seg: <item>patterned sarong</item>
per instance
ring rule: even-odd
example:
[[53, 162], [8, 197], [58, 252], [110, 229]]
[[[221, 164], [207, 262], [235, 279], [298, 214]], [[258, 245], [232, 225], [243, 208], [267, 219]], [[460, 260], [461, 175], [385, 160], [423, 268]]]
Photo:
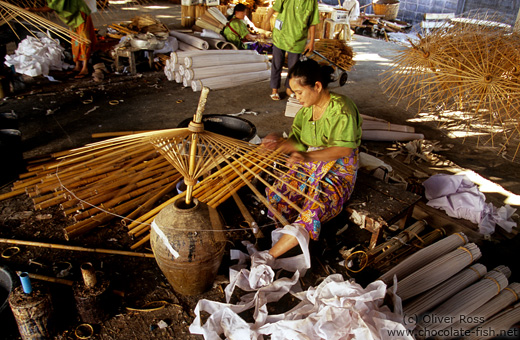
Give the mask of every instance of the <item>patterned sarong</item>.
[[[358, 166], [358, 149], [355, 149], [351, 156], [328, 162], [319, 161], [294, 164], [282, 178], [273, 185], [275, 189], [304, 211], [300, 214], [270, 188], [266, 188], [266, 195], [270, 204], [283, 215], [289, 222], [298, 223], [304, 226], [313, 240], [318, 240], [322, 222], [326, 222], [340, 213], [344, 204], [349, 198], [353, 190], [356, 179]], [[293, 190], [289, 186], [297, 187], [303, 192], [312, 197], [314, 201], [322, 203], [323, 207], [308, 199], [300, 193]], [[272, 212], [268, 212], [269, 217], [273, 217]]]

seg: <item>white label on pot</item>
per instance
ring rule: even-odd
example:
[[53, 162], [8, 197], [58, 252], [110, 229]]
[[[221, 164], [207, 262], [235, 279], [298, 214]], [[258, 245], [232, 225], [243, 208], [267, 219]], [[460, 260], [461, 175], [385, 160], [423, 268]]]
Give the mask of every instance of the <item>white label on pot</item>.
[[174, 257], [174, 258], [178, 258], [180, 256], [178, 252], [174, 249], [173, 248], [169, 241], [167, 237], [158, 226], [155, 222], [155, 221], [156, 220], [152, 221], [151, 226], [152, 228], [163, 242], [164, 244], [170, 252]]

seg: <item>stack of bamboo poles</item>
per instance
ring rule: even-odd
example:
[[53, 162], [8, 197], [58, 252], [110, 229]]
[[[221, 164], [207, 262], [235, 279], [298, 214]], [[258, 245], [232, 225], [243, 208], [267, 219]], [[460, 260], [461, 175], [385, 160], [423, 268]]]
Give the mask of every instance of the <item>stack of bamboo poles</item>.
[[209, 7], [205, 12], [198, 16], [195, 23], [198, 28], [211, 30], [216, 33], [220, 33], [227, 23], [228, 21], [226, 17], [221, 11], [214, 7]]
[[501, 137], [502, 149], [498, 152], [503, 152], [507, 147], [513, 145], [510, 157], [514, 159], [520, 149], [518, 138], [520, 134], [520, 82], [518, 65], [520, 45], [520, 40], [518, 34], [509, 34], [503, 25], [491, 25], [487, 23], [501, 20], [486, 13], [474, 13], [470, 17], [456, 25], [447, 25], [441, 28], [420, 34], [417, 41], [411, 41], [408, 49], [400, 52], [396, 55], [393, 66], [383, 74], [381, 84], [389, 98], [407, 102], [408, 107], [416, 107], [418, 112], [430, 111], [440, 124], [444, 124], [447, 128], [465, 131], [469, 134], [478, 136], [479, 140], [494, 146], [496, 137]]
[[465, 245], [468, 241], [467, 237], [462, 233], [455, 233], [438, 241], [427, 247], [418, 251], [412, 255], [411, 255], [389, 270], [378, 278], [387, 284], [387, 285], [393, 282], [393, 277], [396, 276], [398, 281], [411, 274], [420, 268], [421, 268], [430, 263], [439, 257], [461, 246]]
[[481, 280], [462, 290], [440, 305], [431, 311], [432, 318], [427, 317], [423, 317], [417, 325], [418, 329], [428, 329], [427, 333], [439, 331], [451, 326], [456, 321], [460, 321], [465, 320], [467, 315], [471, 313], [491, 299], [499, 294], [508, 284], [508, 279], [510, 272], [508, 268], [504, 266], [500, 266], [487, 273]]
[[420, 294], [432, 288], [442, 282], [448, 279], [481, 257], [480, 249], [473, 243], [469, 243], [437, 258], [398, 281], [397, 286], [396, 294], [404, 301]]
[[[91, 41], [77, 34], [69, 29], [44, 18], [38, 15], [18, 7], [21, 4], [14, 5], [4, 1], [0, 1], [0, 25], [7, 24], [16, 35], [16, 30], [12, 27], [11, 22], [15, 22], [25, 28], [28, 32], [32, 32], [37, 29], [44, 34], [48, 34], [48, 31], [69, 42], [72, 38], [80, 43], [87, 44]], [[27, 22], [35, 27], [26, 27]], [[27, 4], [28, 7], [34, 7], [33, 4]]]

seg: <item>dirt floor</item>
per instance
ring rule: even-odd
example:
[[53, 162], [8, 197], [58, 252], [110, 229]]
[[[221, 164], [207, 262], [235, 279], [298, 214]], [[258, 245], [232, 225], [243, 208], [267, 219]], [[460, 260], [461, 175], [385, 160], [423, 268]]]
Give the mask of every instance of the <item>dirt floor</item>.
[[[80, 265], [89, 261], [102, 277], [111, 283], [106, 317], [93, 324], [93, 339], [202, 339], [201, 335], [190, 335], [188, 328], [194, 317], [193, 310], [198, 300], [203, 298], [223, 301], [229, 266], [229, 249], [241, 247], [240, 240], [255, 240], [251, 232], [239, 230], [240, 217], [233, 202], [226, 202], [218, 209], [229, 229], [225, 234], [229, 240], [217, 280], [209, 291], [199, 296], [183, 296], [173, 290], [153, 259], [121, 255], [114, 255], [27, 246], [19, 246], [20, 252], [11, 256], [8, 249], [14, 245], [0, 243], [1, 263], [15, 271], [21, 271], [69, 280], [67, 284], [46, 282], [54, 302], [54, 333], [56, 339], [75, 339], [82, 334], [81, 321], [75, 309], [73, 291], [70, 284], [81, 280]], [[18, 116], [18, 128], [21, 132], [21, 143], [13, 143], [14, 153], [21, 151], [26, 160], [82, 146], [93, 141], [92, 134], [105, 132], [153, 130], [176, 127], [182, 120], [193, 117], [200, 94], [167, 79], [162, 70], [150, 70], [145, 62], [139, 65], [138, 76], [116, 74], [108, 56], [98, 55], [110, 71], [103, 82], [98, 83], [89, 78], [76, 80], [63, 72], [52, 72], [58, 83], [42, 77], [18, 77], [22, 88], [10, 94], [0, 102], [0, 112], [15, 112]], [[418, 162], [407, 165], [430, 174], [438, 172], [451, 173], [470, 170], [490, 201], [498, 207], [507, 204], [519, 207], [520, 177], [517, 170], [518, 160], [512, 161], [510, 155], [498, 155], [498, 148], [484, 145], [472, 137], [456, 137], [450, 127], [442, 126], [426, 115], [420, 115], [388, 100], [379, 87], [380, 73], [389, 67], [391, 51], [398, 48], [395, 44], [356, 35], [352, 43], [358, 63], [349, 73], [349, 82], [337, 91], [354, 99], [361, 113], [388, 120], [393, 123], [411, 125], [428, 140], [439, 142], [445, 151], [435, 151], [435, 160]], [[105, 249], [129, 250], [133, 242], [125, 227], [116, 221], [70, 241], [66, 241], [63, 228], [71, 223], [57, 207], [35, 210], [31, 199], [24, 194], [0, 202], [0, 238], [23, 240]], [[233, 114], [245, 109], [257, 113], [241, 116], [256, 125], [258, 136], [262, 137], [271, 132], [288, 132], [292, 119], [284, 116], [286, 101], [270, 101], [268, 81], [236, 88], [210, 92], [205, 114]], [[379, 273], [368, 268], [357, 274], [348, 271], [341, 264], [340, 248], [366, 247], [371, 235], [367, 231], [349, 227], [348, 232], [338, 235], [334, 234], [348, 222], [343, 214], [330, 225], [320, 241], [312, 244], [313, 268], [302, 280], [304, 287], [314, 286], [321, 278], [335, 271], [354, 278], [363, 285], [375, 279]], [[519, 237], [499, 233], [486, 240], [478, 239], [486, 257], [482, 260], [489, 265], [505, 264], [511, 266], [515, 281], [519, 278], [518, 264], [514, 263]], [[240, 195], [267, 236], [272, 228], [261, 212], [262, 208], [247, 190], [241, 190]], [[394, 142], [363, 142], [362, 149], [390, 161], [388, 153], [398, 147]], [[18, 339], [19, 335], [13, 315], [7, 310], [2, 313], [0, 324], [3, 339]], [[154, 3], [170, 8], [161, 10], [170, 28], [179, 23], [180, 8], [162, 0]], [[296, 303], [293, 297], [287, 296], [284, 300], [268, 306], [273, 311]], [[1, 193], [10, 192], [12, 181], [9, 171], [3, 178]], [[97, 27], [104, 28], [103, 20], [117, 20], [107, 17], [99, 19]], [[269, 247], [269, 238], [260, 241], [259, 247]], [[149, 245], [144, 245], [139, 252], [150, 252]], [[146, 8], [147, 13], [155, 14], [154, 8]]]

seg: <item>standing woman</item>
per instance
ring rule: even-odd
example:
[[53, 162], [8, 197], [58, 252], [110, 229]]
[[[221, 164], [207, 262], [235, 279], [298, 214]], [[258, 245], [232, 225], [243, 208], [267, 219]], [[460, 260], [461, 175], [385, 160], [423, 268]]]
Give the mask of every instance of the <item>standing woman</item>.
[[35, 12], [50, 12], [55, 11], [59, 17], [69, 28], [80, 36], [89, 40], [89, 44], [80, 43], [73, 38], [71, 42], [72, 46], [73, 59], [75, 63], [75, 67], [73, 71], [78, 73], [74, 78], [83, 78], [89, 74], [88, 65], [89, 60], [96, 42], [96, 35], [91, 17], [91, 10], [84, 0], [47, 0], [47, 6], [38, 8], [29, 8], [28, 10]]
[[[328, 91], [327, 86], [331, 80], [333, 69], [329, 66], [320, 66], [315, 60], [297, 61], [289, 73], [289, 83], [297, 98], [303, 106], [295, 116], [289, 138], [285, 141], [275, 135], [269, 135], [263, 139], [263, 145], [271, 149], [278, 148], [283, 152], [290, 155], [288, 162], [289, 170], [282, 179], [274, 184], [275, 189], [302, 209], [304, 213], [300, 214], [268, 187], [266, 191], [268, 202], [285, 217], [292, 225], [302, 229], [312, 240], [318, 240], [322, 223], [338, 215], [354, 189], [358, 166], [358, 148], [360, 144], [362, 119], [354, 102], [347, 97]], [[296, 237], [285, 234], [268, 252], [275, 259], [298, 244]], [[298, 187], [317, 202], [323, 203], [322, 207], [293, 190], [286, 184]], [[299, 178], [302, 182], [295, 181], [295, 177]], [[272, 217], [272, 212], [268, 213]]]
[[225, 37], [227, 41], [232, 43], [239, 49], [245, 49], [243, 42], [246, 41], [253, 41], [261, 37], [258, 35], [251, 34], [244, 21], [243, 21], [245, 17], [247, 8], [244, 4], [240, 3], [234, 7], [233, 14], [228, 18], [228, 22], [222, 31], [223, 36]]
[[[288, 61], [288, 69], [290, 70], [299, 59], [301, 54], [305, 54], [313, 51], [314, 47], [315, 33], [315, 27], [319, 22], [319, 13], [317, 0], [276, 0], [272, 8], [269, 9], [264, 22], [264, 28], [274, 13], [278, 13], [274, 26], [272, 29], [273, 33], [272, 37], [273, 41], [273, 53], [270, 84], [272, 91], [270, 97], [274, 100], [281, 100], [278, 91], [281, 84], [281, 74], [285, 60], [286, 52]], [[292, 95], [293, 93], [287, 77], [285, 84], [287, 95]]]

